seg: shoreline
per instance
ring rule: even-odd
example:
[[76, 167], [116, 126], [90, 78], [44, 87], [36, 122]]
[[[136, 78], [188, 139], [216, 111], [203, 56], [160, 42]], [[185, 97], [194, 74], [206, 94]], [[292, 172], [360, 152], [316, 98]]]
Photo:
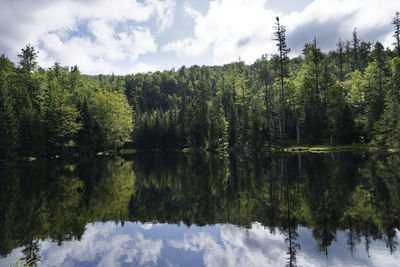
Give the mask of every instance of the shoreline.
[[113, 151], [106, 151], [89, 154], [77, 154], [73, 155], [69, 154], [61, 155], [57, 155], [51, 158], [44, 156], [18, 156], [13, 159], [4, 158], [0, 160], [4, 162], [17, 160], [30, 161], [34, 161], [38, 159], [74, 159], [84, 157], [107, 156], [127, 156], [141, 153], [164, 152], [191, 153], [219, 153], [223, 155], [227, 155], [233, 153], [240, 155], [249, 155], [255, 153], [266, 153], [270, 152], [279, 153], [321, 153], [344, 152], [384, 152], [393, 153], [400, 152], [400, 149], [396, 148], [386, 148], [374, 146], [366, 144], [352, 144], [350, 145], [301, 145], [279, 146], [273, 146], [254, 151], [248, 148], [236, 149], [232, 148], [218, 149], [211, 150], [205, 149], [179, 148], [171, 149], [144, 149], [126, 148], [122, 149], [117, 152]]

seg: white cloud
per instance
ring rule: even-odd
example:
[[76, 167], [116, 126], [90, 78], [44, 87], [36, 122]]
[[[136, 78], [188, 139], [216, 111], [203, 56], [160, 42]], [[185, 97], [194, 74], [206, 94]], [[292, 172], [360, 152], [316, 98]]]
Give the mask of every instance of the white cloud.
[[80, 241], [77, 240], [65, 242], [61, 248], [56, 244], [47, 240], [42, 243], [42, 250], [45, 255], [40, 262], [40, 266], [67, 266], [72, 265], [74, 261], [80, 262], [85, 261], [95, 262], [99, 260], [96, 266], [119, 266], [122, 258], [124, 263], [132, 264], [137, 262], [141, 265], [156, 264], [161, 252], [163, 245], [162, 240], [151, 240], [144, 238], [143, 233], [137, 232], [132, 235], [114, 233], [121, 227], [112, 222], [102, 224], [88, 225], [84, 235]]
[[[53, 1], [44, 0], [40, 1], [8, 1], [2, 4], [0, 11], [0, 30], [1, 39], [0, 48], [15, 60], [16, 48], [24, 47], [28, 42], [36, 48], [40, 47], [39, 60], [40, 65], [49, 66], [57, 60], [66, 65], [78, 65], [84, 73], [115, 72], [126, 72], [120, 61], [131, 63], [135, 62], [139, 56], [157, 52], [157, 44], [149, 28], [137, 24], [149, 21], [152, 16], [156, 19], [159, 31], [163, 31], [173, 24], [175, 2], [171, 0], [148, 0], [141, 3], [137, 1], [125, 0], [117, 1], [111, 0], [87, 1], [79, 0], [75, 1], [71, 0]], [[87, 32], [82, 33], [82, 28], [87, 27]]]
[[201, 16], [201, 12], [197, 11], [198, 10], [193, 9], [187, 1], [185, 1], [184, 5], [184, 9], [185, 13], [192, 17], [192, 18], [197, 19], [195, 18], [200, 18]]
[[[132, 73], [141, 73], [154, 72], [158, 70], [160, 68], [155, 65], [151, 65], [144, 63], [139, 63], [133, 67], [129, 72]], [[153, 224], [148, 224], [151, 225]]]
[[162, 31], [171, 26], [173, 22], [175, 2], [172, 0], [165, 0], [164, 2], [156, 0], [149, 0], [149, 1], [154, 7], [157, 14], [157, 20], [160, 26], [160, 31]]
[[[304, 43], [316, 36], [322, 49], [334, 49], [338, 38], [349, 40], [354, 27], [357, 27], [360, 39], [368, 41], [382, 41], [385, 46], [391, 46], [393, 29], [391, 21], [395, 11], [399, 9], [399, 0], [315, 0], [298, 12], [282, 13], [272, 8], [272, 0], [209, 0], [207, 11], [199, 11], [188, 1], [176, 1], [183, 5], [183, 14], [178, 13], [175, 24], [175, 0], [62, 0], [58, 1], [46, 0], [3, 0], [0, 9], [0, 53], [4, 53], [13, 60], [17, 60], [18, 49], [24, 47], [28, 42], [40, 49], [39, 65], [47, 67], [58, 61], [64, 65], [78, 65], [83, 73], [93, 74], [104, 73], [122, 73], [152, 71], [161, 67], [200, 64], [223, 64], [242, 59], [248, 64], [266, 53], [271, 54], [277, 52], [273, 36], [273, 27], [276, 16], [280, 16], [282, 24], [287, 27], [287, 42], [292, 51], [289, 55], [295, 56], [301, 53]], [[189, 31], [194, 23], [193, 31], [187, 35], [183, 32]], [[160, 62], [153, 62], [156, 57]], [[179, 36], [174, 39], [170, 36]]]
[[293, 12], [289, 14], [283, 14], [268, 8], [268, 0], [211, 0], [208, 12], [204, 15], [192, 8], [189, 4], [185, 4], [185, 12], [194, 19], [195, 25], [193, 34], [183, 39], [172, 41], [162, 46], [161, 51], [173, 51], [181, 56], [192, 57], [200, 57], [211, 51], [213, 64], [221, 64], [237, 60], [239, 57], [249, 63], [260, 57], [264, 53], [276, 53], [276, 47], [273, 41], [273, 27], [276, 16], [280, 16], [282, 22], [287, 28], [287, 38], [289, 45], [293, 46], [293, 55], [299, 54], [305, 42], [311, 41], [314, 36], [323, 41], [319, 44], [325, 49], [333, 49], [339, 36], [343, 39], [350, 38], [354, 27], [357, 27], [360, 37], [376, 38], [368, 41], [377, 41], [378, 37], [385, 41], [385, 45], [389, 45], [386, 39], [391, 33], [391, 19], [399, 5], [399, 0], [316, 0], [299, 12]]
[[39, 54], [39, 62], [48, 67], [56, 60], [66, 65], [73, 65], [77, 64], [85, 73], [105, 73], [118, 72], [119, 68], [118, 63], [125, 60], [131, 62], [135, 62], [140, 55], [144, 55], [150, 53], [155, 53], [157, 50], [157, 45], [154, 38], [150, 33], [149, 29], [140, 27], [132, 27], [126, 31], [117, 33], [111, 25], [101, 20], [94, 20], [89, 23], [89, 30], [95, 36], [95, 40], [92, 40], [88, 37], [73, 37], [63, 42], [59, 35], [52, 33], [48, 33], [43, 35], [40, 40], [42, 43], [42, 48]]
[[[395, 12], [399, 7], [399, 0], [387, 0], [383, 1], [379, 0], [315, 0], [301, 12], [294, 12], [288, 15], [283, 16], [282, 19], [287, 27], [288, 31], [288, 39], [290, 42], [290, 36], [295, 38], [294, 43], [309, 41], [314, 37], [325, 43], [325, 48], [333, 49], [339, 37], [350, 40], [352, 32], [356, 28], [361, 39], [372, 42], [379, 41], [384, 42], [384, 45], [390, 46], [386, 39], [393, 34], [391, 22]], [[300, 53], [298, 47], [295, 52]]]
[[[233, 1], [224, 0], [220, 1], [212, 1], [207, 14], [203, 16], [198, 12], [186, 4], [185, 11], [194, 18], [195, 26], [193, 36], [184, 39], [171, 42], [165, 45], [161, 50], [168, 51], [174, 51], [181, 55], [192, 56], [202, 56], [207, 50], [211, 49], [213, 58], [212, 63], [217, 64], [222, 64], [230, 61], [237, 60], [239, 56], [244, 59], [259, 57], [268, 45], [265, 41], [269, 34], [265, 29], [272, 28], [273, 22], [266, 19], [275, 15], [272, 11], [264, 9], [265, 0], [235, 0]], [[269, 35], [269, 40], [273, 37]]]

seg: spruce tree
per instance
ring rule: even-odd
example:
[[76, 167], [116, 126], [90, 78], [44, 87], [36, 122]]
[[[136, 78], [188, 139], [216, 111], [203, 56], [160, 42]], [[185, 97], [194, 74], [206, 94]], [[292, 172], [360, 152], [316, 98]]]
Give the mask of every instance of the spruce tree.
[[208, 134], [208, 116], [209, 112], [208, 105], [209, 94], [209, 90], [207, 82], [203, 76], [194, 86], [194, 97], [191, 104], [190, 109], [189, 134], [189, 140], [193, 148], [204, 148]]
[[287, 48], [286, 39], [286, 27], [280, 24], [279, 17], [276, 17], [276, 23], [274, 27], [275, 31], [274, 34], [276, 38], [272, 40], [278, 41], [276, 45], [278, 47], [279, 55], [279, 60], [280, 74], [279, 74], [281, 86], [281, 97], [282, 101], [281, 112], [282, 125], [281, 126], [281, 137], [285, 136], [285, 127], [286, 129], [285, 120], [285, 102], [284, 81], [284, 77], [288, 76], [287, 66], [288, 62], [287, 54], [290, 52], [290, 48]]
[[19, 63], [23, 69], [30, 73], [31, 72], [35, 69], [37, 65], [37, 60], [36, 62], [38, 52], [29, 44], [25, 46], [27, 47], [21, 49], [21, 53], [17, 55], [20, 59]]
[[360, 67], [359, 64], [359, 54], [360, 40], [358, 37], [357, 32], [357, 28], [354, 28], [354, 30], [352, 34], [352, 45], [353, 59], [352, 70], [354, 71]]
[[345, 44], [340, 38], [337, 44], [337, 50], [339, 73], [339, 80], [342, 81], [344, 80], [344, 72], [343, 67], [344, 69], [344, 54]]
[[395, 31], [393, 37], [395, 38], [395, 42], [393, 44], [395, 47], [396, 52], [397, 50], [397, 56], [400, 57], [400, 15], [399, 11], [397, 11], [393, 19], [392, 24], [394, 25], [395, 29]]

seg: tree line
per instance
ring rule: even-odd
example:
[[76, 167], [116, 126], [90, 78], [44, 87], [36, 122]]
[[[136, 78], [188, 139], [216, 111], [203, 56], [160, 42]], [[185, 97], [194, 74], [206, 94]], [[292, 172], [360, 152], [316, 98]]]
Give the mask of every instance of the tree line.
[[21, 49], [19, 65], [15, 66], [4, 54], [0, 58], [0, 151], [3, 156], [23, 155], [28, 156], [42, 155], [53, 156], [69, 152], [78, 153], [92, 153], [109, 150], [116, 150], [124, 146], [145, 149], [178, 149], [187, 148], [207, 150], [228, 149], [257, 150], [271, 146], [294, 144], [326, 144], [367, 143], [388, 147], [399, 147], [400, 133], [400, 37], [400, 19], [397, 11], [392, 22], [394, 29], [394, 49], [384, 48], [380, 42], [373, 43], [360, 40], [355, 27], [351, 41], [338, 40], [337, 49], [325, 53], [319, 48], [317, 39], [305, 44], [302, 56], [288, 58], [289, 49], [286, 43], [286, 30], [277, 17], [275, 29], [275, 38], [278, 54], [270, 56], [263, 55], [252, 64], [248, 65], [241, 61], [221, 66], [183, 66], [177, 70], [160, 71], [119, 76], [115, 75], [82, 75], [77, 67], [64, 67], [57, 63], [46, 70], [36, 65], [37, 51], [29, 45]]

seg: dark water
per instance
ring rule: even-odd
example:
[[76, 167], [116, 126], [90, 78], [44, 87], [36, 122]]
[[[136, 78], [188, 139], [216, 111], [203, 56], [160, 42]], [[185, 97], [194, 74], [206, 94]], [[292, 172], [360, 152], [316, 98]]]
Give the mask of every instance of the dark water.
[[347, 153], [321, 154], [278, 154], [262, 155], [245, 158], [233, 157], [221, 158], [217, 155], [200, 155], [169, 153], [150, 153], [120, 158], [101, 157], [66, 163], [60, 160], [1, 164], [0, 172], [0, 266], [8, 266], [18, 259], [34, 259], [39, 266], [267, 266], [400, 266], [400, 254], [398, 250], [400, 207], [400, 155], [357, 154]]

